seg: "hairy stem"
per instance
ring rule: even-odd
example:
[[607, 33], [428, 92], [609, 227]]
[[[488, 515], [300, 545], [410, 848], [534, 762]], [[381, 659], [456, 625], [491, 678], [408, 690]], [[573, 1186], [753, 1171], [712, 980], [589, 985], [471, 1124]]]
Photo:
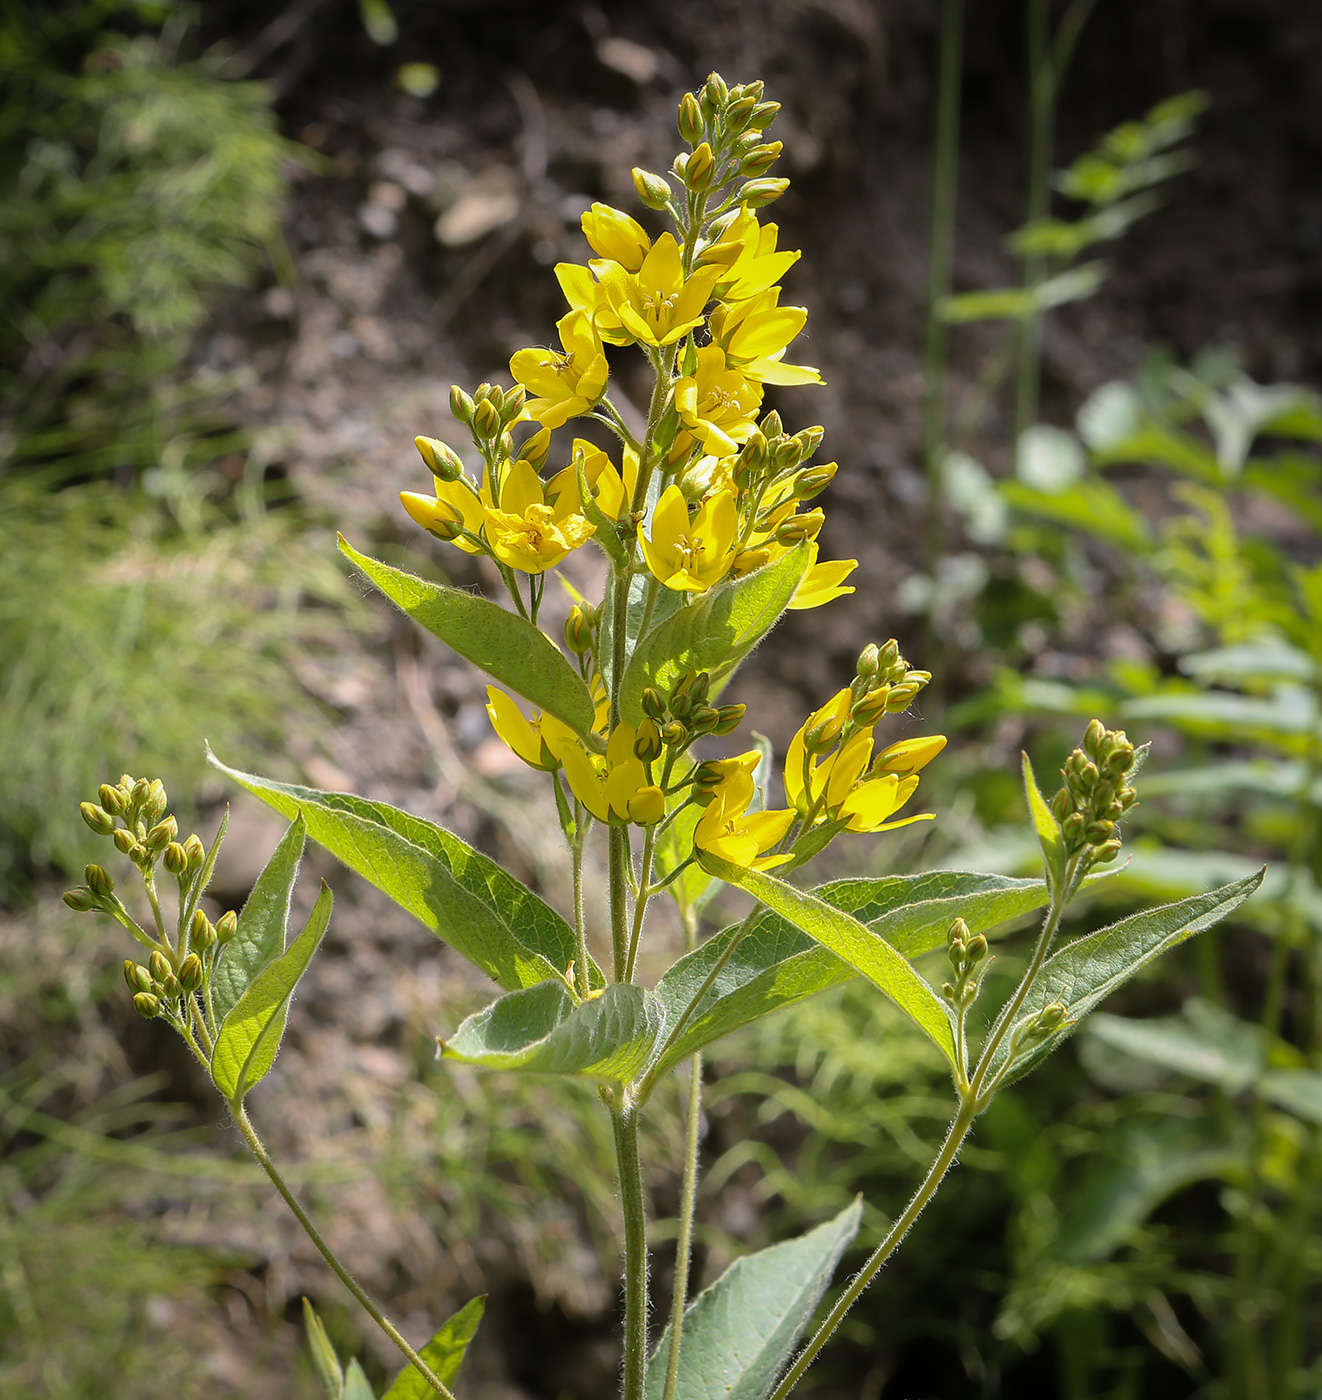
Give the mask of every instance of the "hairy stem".
[[638, 1106], [631, 1105], [614, 1112], [614, 1128], [624, 1228], [625, 1258], [625, 1309], [622, 1400], [643, 1400], [647, 1358], [648, 1266], [645, 1208], [639, 1146]]
[[698, 1173], [701, 1117], [702, 1055], [700, 1051], [690, 1060], [690, 1084], [687, 1108], [684, 1162], [676, 1248], [675, 1275], [669, 1328], [670, 1342], [662, 1400], [673, 1400], [678, 1376], [684, 1317], [687, 1303]]
[[254, 1155], [301, 1226], [326, 1262], [360, 1305], [399, 1349], [435, 1394], [446, 1400], [454, 1400], [453, 1394], [426, 1364], [341, 1263], [305, 1212], [277, 1169], [241, 1104], [230, 1105], [235, 1122]]

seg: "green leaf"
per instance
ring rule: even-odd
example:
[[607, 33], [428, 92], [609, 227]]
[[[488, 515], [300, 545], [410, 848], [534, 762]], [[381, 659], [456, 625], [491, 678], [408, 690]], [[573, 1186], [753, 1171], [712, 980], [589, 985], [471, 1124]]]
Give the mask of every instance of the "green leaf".
[[305, 1296], [303, 1300], [303, 1311], [314, 1368], [329, 1400], [341, 1400], [344, 1384], [343, 1372], [333, 1346], [330, 1341], [321, 1320]]
[[346, 1370], [343, 1400], [376, 1400], [374, 1393], [357, 1360], [351, 1360]]
[[1049, 882], [1058, 887], [1064, 873], [1066, 858], [1062, 832], [1058, 820], [1040, 790], [1028, 754], [1021, 753], [1023, 783], [1033, 825], [1037, 835]]
[[1074, 528], [1133, 551], [1146, 551], [1152, 547], [1151, 534], [1141, 515], [1132, 508], [1120, 493], [1104, 481], [1089, 478], [1059, 492], [1053, 493], [1034, 488], [1020, 481], [1004, 481], [999, 484], [1000, 493], [1008, 505], [1021, 512], [1037, 516]]
[[937, 307], [939, 316], [948, 323], [955, 324], [998, 319], [1024, 320], [1053, 307], [1093, 296], [1106, 278], [1106, 265], [1099, 260], [1079, 265], [1031, 287], [996, 289], [943, 297]]
[[[1063, 1029], [1015, 1061], [1002, 1083], [1008, 1084], [1023, 1076], [1043, 1060], [1094, 1007], [1153, 959], [1231, 914], [1258, 888], [1265, 872], [1261, 871], [1210, 892], [1134, 915], [1069, 943], [1049, 957], [1021, 1007], [1021, 1020], [1035, 1015], [1048, 1005], [1059, 1001], [1068, 1008]], [[998, 1048], [991, 1067], [996, 1071], [1007, 1059], [1011, 1037], [1007, 1036]]]
[[624, 718], [636, 724], [642, 716], [641, 692], [650, 685], [665, 695], [686, 671], [708, 671], [711, 677], [710, 695], [714, 698], [744, 658], [768, 632], [785, 611], [808, 566], [810, 547], [804, 542], [778, 560], [746, 576], [720, 584], [650, 628], [640, 640], [625, 672], [620, 705]]
[[255, 977], [223, 1021], [212, 1052], [211, 1071], [213, 1081], [227, 1100], [236, 1105], [260, 1082], [274, 1062], [284, 1030], [293, 993], [323, 936], [330, 918], [332, 899], [330, 888], [322, 881], [321, 892], [303, 930], [286, 951]]
[[1303, 686], [1279, 685], [1269, 697], [1246, 696], [1222, 691], [1176, 693], [1147, 696], [1126, 701], [1122, 709], [1123, 719], [1165, 720], [1193, 732], [1213, 737], [1242, 738], [1247, 732], [1261, 734], [1267, 737], [1308, 735], [1314, 731], [1318, 722], [1317, 704], [1311, 691]]
[[[693, 854], [696, 827], [703, 814], [703, 808], [695, 804], [682, 809], [665, 828], [657, 840], [654, 855], [658, 881], [676, 869]], [[698, 914], [719, 888], [719, 883], [697, 861], [693, 861], [666, 888], [683, 912], [688, 910]], [[685, 775], [677, 773], [675, 778], [680, 779]]]
[[954, 1066], [956, 1059], [954, 1033], [948, 1008], [933, 989], [896, 949], [852, 916], [835, 909], [818, 896], [799, 890], [764, 872], [746, 869], [708, 858], [708, 863], [729, 883], [739, 885], [873, 982], [924, 1032]]
[[1174, 1072], [1216, 1084], [1233, 1095], [1252, 1085], [1264, 1066], [1261, 1029], [1244, 1022], [1208, 1003], [1194, 1001], [1186, 1004], [1183, 1017], [1139, 1020], [1097, 1012], [1087, 1021], [1087, 1033], [1111, 1048]]
[[[304, 815], [309, 836], [393, 899], [449, 945], [507, 989], [532, 986], [551, 977], [561, 977], [575, 957], [575, 933], [560, 915], [497, 864], [442, 828], [383, 803], [276, 782], [227, 768], [211, 755], [212, 764], [286, 816]], [[604, 979], [594, 962], [589, 971], [595, 986], [603, 985]]]
[[258, 973], [284, 951], [292, 892], [305, 846], [306, 828], [301, 815], [296, 817], [259, 876], [240, 914], [235, 936], [227, 946], [212, 978], [212, 1000], [217, 1021], [222, 1021]]
[[[453, 1385], [469, 1344], [483, 1316], [486, 1294], [470, 1301], [446, 1321], [419, 1354], [422, 1360], [446, 1386]], [[426, 1400], [435, 1393], [410, 1362], [400, 1373], [382, 1400]]]
[[[654, 1079], [699, 1049], [757, 1019], [854, 977], [854, 969], [777, 914], [764, 910], [729, 957], [673, 1045], [668, 1046], [649, 1076]], [[962, 916], [977, 933], [1041, 907], [1048, 901], [1044, 882], [967, 872], [941, 871], [916, 875], [836, 881], [816, 888], [813, 895], [850, 914], [909, 958], [942, 946], [952, 919]], [[675, 1024], [737, 935], [737, 927], [731, 925], [673, 964], [655, 988], [670, 1026]]]
[[540, 708], [562, 720], [583, 736], [592, 735], [595, 708], [587, 686], [550, 639], [530, 622], [482, 597], [444, 585], [429, 582], [359, 553], [341, 537], [340, 550], [400, 609], [466, 659]]
[[1262, 1078], [1258, 1087], [1262, 1096], [1275, 1105], [1308, 1122], [1322, 1125], [1322, 1074], [1311, 1070], [1296, 1068], [1267, 1071]]
[[[686, 1310], [683, 1323], [675, 1400], [765, 1400], [812, 1317], [844, 1251], [856, 1236], [861, 1219], [861, 1203], [857, 1200], [839, 1215], [801, 1237], [736, 1260], [712, 1286], [702, 1292]], [[671, 1341], [668, 1327], [647, 1369], [646, 1400], [661, 1400]]]
[[652, 993], [634, 984], [614, 983], [597, 996], [576, 1005], [562, 981], [550, 981], [503, 996], [481, 1011], [465, 1019], [451, 1039], [441, 1042], [442, 1057], [491, 1069], [583, 1076], [614, 1084], [628, 1083], [642, 1069], [664, 1021], [661, 1007]]

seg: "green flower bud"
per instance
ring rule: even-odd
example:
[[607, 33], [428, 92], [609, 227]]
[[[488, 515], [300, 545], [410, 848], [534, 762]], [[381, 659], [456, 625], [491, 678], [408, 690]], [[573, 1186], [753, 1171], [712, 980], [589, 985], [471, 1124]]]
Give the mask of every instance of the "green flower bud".
[[838, 470], [838, 464], [833, 462], [811, 467], [801, 472], [795, 479], [792, 489], [794, 496], [805, 501], [815, 498], [830, 484]]
[[90, 802], [82, 802], [80, 806], [80, 812], [86, 824], [96, 833], [102, 835], [109, 835], [114, 831], [116, 825], [112, 816], [100, 806]]
[[190, 835], [183, 844], [183, 848], [186, 854], [189, 870], [198, 870], [205, 863], [206, 851], [201, 838], [195, 833]]
[[709, 121], [723, 113], [729, 100], [729, 88], [719, 74], [713, 72], [709, 76], [699, 97], [699, 103], [702, 113]]
[[89, 912], [99, 907], [99, 901], [87, 887], [78, 887], [78, 888], [64, 892], [63, 899], [66, 905], [71, 909], [77, 912]]
[[956, 918], [949, 927], [947, 934], [947, 945], [952, 945], [956, 942], [967, 943], [971, 935], [968, 925], [962, 918]]
[[166, 790], [160, 779], [153, 779], [150, 785], [148, 797], [145, 807], [145, 814], [149, 820], [158, 820], [164, 813], [168, 805], [168, 800]]
[[1051, 808], [1058, 821], [1063, 822], [1068, 815], [1072, 808], [1069, 791], [1062, 786], [1055, 794], [1051, 802]]
[[887, 698], [886, 708], [889, 713], [900, 713], [907, 709], [921, 687], [917, 685], [907, 684], [900, 684], [892, 687]]
[[217, 933], [215, 928], [210, 922], [203, 910], [197, 909], [193, 914], [190, 926], [190, 943], [194, 946], [207, 950], [217, 942]]
[[741, 177], [752, 178], [763, 176], [780, 157], [783, 149], [783, 144], [778, 141], [770, 143], [754, 145], [739, 162], [738, 173]]
[[1040, 1034], [1048, 1034], [1060, 1028], [1064, 1023], [1068, 1014], [1068, 1009], [1062, 1002], [1053, 1002], [1044, 1007], [1036, 1019], [1036, 1028]]
[[161, 852], [166, 845], [174, 841], [178, 833], [178, 827], [176, 819], [171, 815], [160, 821], [148, 831], [145, 840], [145, 844], [150, 852], [157, 853]]
[[756, 98], [745, 94], [734, 98], [727, 104], [725, 112], [726, 126], [728, 131], [735, 134], [745, 129], [751, 116], [757, 105]]
[[188, 867], [188, 857], [183, 845], [176, 841], [171, 841], [165, 848], [163, 856], [163, 863], [166, 870], [172, 875], [181, 876], [187, 873]]
[[148, 992], [140, 992], [133, 996], [134, 1006], [142, 1017], [149, 1020], [154, 1018], [161, 1012], [161, 1003], [158, 997]]
[[957, 996], [956, 987], [952, 984], [948, 982], [941, 985], [940, 993], [944, 999], [953, 1002]]
[[831, 717], [806, 730], [804, 737], [805, 747], [809, 753], [819, 753], [833, 747], [839, 739], [844, 727], [844, 721], [835, 717]]
[[773, 409], [764, 415], [759, 426], [762, 433], [768, 441], [783, 436], [784, 431], [782, 421], [778, 411]]
[[725, 737], [734, 731], [744, 719], [747, 707], [743, 704], [730, 704], [717, 707], [717, 720], [709, 732], [713, 735], [719, 737]]
[[98, 790], [98, 796], [102, 807], [108, 813], [116, 816], [122, 814], [126, 805], [125, 797], [119, 788], [108, 784], [101, 784]]
[[634, 186], [640, 200], [648, 207], [658, 210], [667, 209], [672, 196], [672, 191], [668, 182], [661, 176], [639, 168], [633, 168], [632, 175]]
[[109, 873], [97, 864], [88, 864], [85, 868], [85, 879], [88, 886], [94, 894], [101, 898], [107, 898], [113, 894], [114, 888], [114, 882]]
[[527, 398], [527, 390], [523, 385], [515, 383], [510, 389], [503, 391], [503, 395], [501, 407], [501, 416], [503, 423], [509, 424], [518, 420], [524, 408]]
[[645, 715], [650, 719], [660, 723], [666, 719], [666, 708], [664, 700], [658, 692], [652, 687], [645, 687], [642, 692], [640, 700], [641, 707]]
[[163, 983], [167, 976], [172, 975], [172, 967], [166, 955], [160, 950], [156, 949], [150, 954], [148, 966], [154, 982]]
[[471, 424], [475, 408], [474, 400], [458, 385], [451, 385], [449, 397], [449, 404], [452, 415], [456, 420], [467, 426]]
[[593, 623], [594, 619], [584, 607], [576, 604], [572, 607], [565, 626], [565, 637], [568, 648], [575, 655], [582, 656], [591, 650], [593, 643]]
[[752, 209], [763, 208], [782, 196], [791, 182], [785, 178], [763, 177], [749, 181], [742, 186], [736, 196], [739, 202], [746, 204]]
[[1071, 813], [1062, 821], [1062, 830], [1067, 841], [1072, 845], [1078, 844], [1082, 838], [1085, 825], [1085, 820], [1082, 814], [1076, 811]]
[[1123, 846], [1119, 839], [1113, 838], [1092, 849], [1089, 853], [1091, 860], [1096, 864], [1105, 864], [1115, 859]]
[[151, 782], [145, 778], [139, 778], [132, 786], [131, 799], [134, 804], [140, 806], [146, 803], [152, 787]]
[[450, 482], [458, 480], [464, 473], [463, 463], [456, 453], [447, 445], [439, 440], [418, 435], [414, 440], [415, 446], [433, 475], [443, 481]]
[[879, 662], [879, 649], [875, 643], [869, 643], [859, 654], [856, 665], [856, 674], [860, 677], [869, 678], [876, 674]]
[[486, 398], [477, 403], [472, 419], [472, 432], [480, 439], [489, 439], [495, 436], [501, 429], [500, 415], [498, 409]]
[[720, 718], [718, 709], [703, 702], [695, 705], [688, 719], [688, 723], [694, 734], [700, 736], [712, 733]]
[[182, 994], [182, 985], [174, 973], [168, 973], [162, 984], [162, 990], [166, 999], [172, 1001], [177, 1000]]
[[966, 941], [966, 954], [970, 962], [975, 965], [984, 960], [988, 953], [988, 944], [985, 935], [979, 933]]
[[1112, 749], [1106, 760], [1106, 765], [1110, 773], [1118, 777], [1128, 773], [1134, 764], [1135, 752], [1132, 745], [1127, 742]]
[[661, 726], [661, 736], [664, 743], [667, 747], [683, 747], [690, 739], [689, 733], [685, 725], [677, 720], [673, 720]]
[[137, 839], [132, 831], [127, 828], [121, 827], [114, 831], [112, 838], [117, 849], [123, 854], [128, 855], [137, 843]]
[[238, 916], [235, 911], [231, 910], [224, 913], [215, 925], [218, 943], [223, 946], [233, 939], [237, 931], [238, 925]]
[[888, 710], [891, 693], [891, 687], [883, 685], [866, 693], [854, 703], [850, 710], [851, 718], [859, 728], [867, 728], [876, 724]]
[[123, 965], [125, 980], [131, 993], [151, 991], [152, 979], [147, 968], [129, 959], [125, 959]]
[[204, 975], [203, 965], [200, 958], [195, 954], [191, 953], [185, 957], [180, 966], [178, 977], [179, 984], [185, 992], [191, 994], [201, 987]]
[[1088, 725], [1083, 742], [1083, 748], [1089, 756], [1095, 759], [1101, 754], [1103, 744], [1107, 736], [1107, 732], [1102, 722], [1098, 718], [1093, 718]]
[[632, 752], [641, 762], [650, 763], [659, 758], [664, 748], [660, 727], [653, 719], [645, 717], [638, 726]]
[[710, 145], [705, 140], [687, 157], [681, 177], [688, 188], [696, 192], [703, 192], [711, 188], [716, 172], [715, 160]]
[[686, 93], [679, 104], [678, 115], [678, 128], [681, 138], [691, 146], [696, 145], [702, 139], [703, 121], [701, 109], [694, 94]]
[[750, 115], [748, 126], [752, 129], [764, 131], [773, 123], [780, 109], [781, 104], [774, 102], [760, 102], [755, 107]]

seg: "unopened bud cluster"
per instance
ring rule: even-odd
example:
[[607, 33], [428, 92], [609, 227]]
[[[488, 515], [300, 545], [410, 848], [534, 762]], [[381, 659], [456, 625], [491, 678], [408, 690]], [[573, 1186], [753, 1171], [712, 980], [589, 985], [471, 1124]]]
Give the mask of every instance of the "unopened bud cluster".
[[[743, 204], [755, 210], [771, 203], [788, 189], [789, 180], [766, 175], [781, 154], [782, 143], [763, 139], [781, 107], [777, 103], [763, 100], [764, 85], [761, 81], [730, 86], [714, 72], [698, 92], [686, 94], [679, 105], [677, 125], [680, 136], [691, 149], [677, 156], [670, 171], [688, 200], [696, 196], [715, 197], [725, 190], [724, 207]], [[668, 177], [636, 167], [632, 172], [636, 193], [645, 205], [656, 210], [675, 209], [678, 196]]]
[[1068, 1024], [1068, 1008], [1064, 1003], [1057, 1001], [1048, 1004], [1038, 1012], [1023, 1019], [1016, 1027], [1011, 1038], [1009, 1056], [1011, 1060], [1022, 1054], [1028, 1053]]
[[[115, 881], [101, 865], [89, 864], [85, 870], [85, 884], [64, 894], [65, 904], [78, 912], [100, 912], [113, 916], [151, 950], [146, 965], [126, 959], [123, 973], [137, 1009], [148, 1020], [164, 1014], [177, 1028], [186, 1024], [186, 1001], [194, 995], [205, 992], [222, 951], [237, 933], [238, 915], [229, 910], [214, 925], [198, 905], [207, 873], [208, 853], [199, 835], [192, 834], [180, 842], [177, 819], [166, 811], [168, 797], [161, 780], [124, 776], [115, 784], [102, 784], [96, 802], [81, 803], [81, 814], [93, 832], [110, 838], [118, 851], [133, 862], [150, 895], [157, 921], [151, 933], [139, 926], [115, 893]], [[179, 928], [172, 939], [160, 921], [160, 904], [155, 889], [155, 868], [159, 863], [178, 883]]]
[[850, 714], [854, 724], [861, 728], [876, 724], [883, 715], [903, 713], [931, 680], [931, 672], [911, 668], [901, 654], [896, 639], [889, 639], [881, 648], [871, 643], [860, 653], [856, 666], [856, 677], [851, 687], [854, 698]]
[[1100, 720], [1094, 718], [1089, 724], [1082, 745], [1071, 753], [1061, 771], [1064, 782], [1050, 804], [1062, 830], [1068, 857], [1081, 856], [1090, 864], [1104, 864], [1114, 859], [1122, 847], [1115, 824], [1132, 809], [1138, 796], [1129, 779], [1140, 757], [1124, 732], [1107, 730]]
[[942, 995], [961, 1009], [968, 1008], [977, 997], [981, 984], [980, 972], [988, 957], [988, 943], [983, 933], [973, 934], [964, 919], [956, 919], [950, 926], [947, 936], [947, 954], [953, 969], [953, 981], [945, 983], [941, 989]]
[[643, 690], [641, 700], [644, 717], [637, 728], [634, 749], [635, 756], [646, 763], [654, 763], [666, 749], [677, 755], [687, 749], [696, 739], [710, 735], [723, 737], [738, 727], [747, 709], [743, 704], [713, 705], [708, 700], [710, 681], [709, 672], [685, 672], [666, 696], [650, 686]]

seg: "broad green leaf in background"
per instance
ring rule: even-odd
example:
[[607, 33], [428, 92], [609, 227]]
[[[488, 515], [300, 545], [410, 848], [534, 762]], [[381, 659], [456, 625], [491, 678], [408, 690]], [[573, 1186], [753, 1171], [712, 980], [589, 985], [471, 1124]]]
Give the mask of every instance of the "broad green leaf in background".
[[1088, 1019], [1085, 1031], [1112, 1049], [1149, 1062], [1173, 1073], [1185, 1074], [1218, 1085], [1233, 1095], [1250, 1086], [1262, 1072], [1264, 1060], [1261, 1028], [1245, 1023], [1210, 1003], [1193, 1001], [1186, 1003], [1181, 1017], [1139, 1020], [1097, 1012]]
[[[1023, 1020], [1035, 1015], [1048, 1005], [1059, 1001], [1068, 1008], [1063, 1030], [1016, 1060], [1003, 1083], [1011, 1083], [1030, 1071], [1059, 1044], [1066, 1034], [1103, 999], [1159, 955], [1228, 916], [1252, 894], [1262, 881], [1262, 871], [1210, 892], [1132, 916], [1068, 943], [1048, 958], [1019, 1011]], [[993, 1060], [993, 1072], [1006, 1062], [1012, 1037], [1006, 1036]]]
[[[1047, 896], [1044, 882], [965, 872], [941, 871], [908, 876], [840, 880], [819, 887], [811, 893], [831, 906], [850, 914], [909, 958], [942, 946], [952, 919], [962, 916], [977, 933], [1044, 906]], [[854, 969], [777, 914], [764, 910], [727, 960], [682, 1032], [648, 1074], [653, 1080], [700, 1048], [761, 1017], [852, 978]], [[660, 980], [655, 992], [673, 1026], [738, 932], [731, 925], [676, 962]]]
[[1032, 287], [1010, 288], [972, 292], [943, 297], [937, 306], [938, 315], [950, 325], [997, 319], [1025, 320], [1055, 306], [1092, 297], [1103, 283], [1106, 275], [1105, 263], [1093, 261], [1067, 270]]
[[1216, 738], [1240, 739], [1256, 733], [1268, 738], [1279, 736], [1291, 739], [1310, 736], [1318, 725], [1318, 707], [1312, 692], [1307, 687], [1281, 684], [1269, 696], [1259, 697], [1220, 691], [1211, 692], [1191, 691], [1141, 697], [1123, 702], [1122, 715], [1125, 720], [1165, 720], [1193, 732]]
[[346, 1369], [343, 1400], [376, 1400], [375, 1395], [359, 1363], [356, 1359], [350, 1361]]
[[[576, 955], [575, 933], [558, 913], [497, 864], [442, 828], [383, 803], [276, 782], [227, 768], [211, 755], [211, 763], [285, 816], [303, 815], [309, 836], [393, 899], [449, 945], [507, 989], [532, 986], [551, 977], [561, 977]], [[599, 968], [592, 962], [589, 972], [595, 987], [605, 984]]]
[[[833, 1219], [798, 1238], [738, 1259], [691, 1304], [684, 1315], [675, 1400], [765, 1400], [789, 1359], [796, 1343], [808, 1325], [844, 1251], [856, 1236], [861, 1219], [861, 1203], [857, 1200]], [[662, 1400], [671, 1339], [668, 1327], [647, 1369], [646, 1400]]]
[[[484, 1312], [486, 1294], [471, 1300], [445, 1322], [419, 1354], [422, 1360], [444, 1385], [452, 1387], [471, 1340], [475, 1334]], [[435, 1393], [410, 1362], [400, 1373], [382, 1400], [426, 1400]]]
[[429, 582], [359, 553], [341, 537], [340, 549], [380, 591], [409, 616], [466, 659], [543, 710], [554, 715], [586, 738], [593, 733], [594, 707], [588, 687], [549, 638], [531, 623], [485, 598], [444, 585]]
[[738, 885], [828, 949], [877, 986], [936, 1044], [953, 1066], [956, 1062], [954, 1032], [947, 1006], [900, 952], [858, 920], [836, 909], [817, 896], [798, 889], [766, 873], [711, 859], [707, 862], [723, 880]]
[[641, 638], [625, 672], [620, 704], [624, 718], [636, 724], [641, 716], [641, 693], [649, 685], [666, 695], [686, 671], [708, 671], [711, 677], [711, 696], [715, 696], [746, 655], [757, 645], [785, 611], [808, 566], [810, 551], [808, 544], [800, 544], [776, 561], [748, 575], [720, 584], [650, 628]]
[[262, 871], [241, 911], [235, 936], [227, 946], [212, 978], [212, 1000], [217, 1021], [222, 1021], [258, 973], [284, 951], [292, 892], [305, 846], [306, 828], [301, 815], [296, 817]]
[[237, 1105], [265, 1075], [274, 1061], [284, 1032], [292, 994], [324, 935], [331, 914], [332, 898], [330, 888], [322, 881], [321, 892], [303, 930], [286, 951], [259, 973], [234, 1005], [221, 1026], [212, 1052], [211, 1069], [213, 1081], [228, 1101]]
[[1322, 1073], [1302, 1068], [1268, 1070], [1257, 1085], [1261, 1095], [1275, 1105], [1311, 1123], [1322, 1124]]
[[1308, 653], [1278, 638], [1266, 639], [1221, 647], [1207, 651], [1181, 656], [1178, 663], [1181, 671], [1205, 683], [1233, 685], [1242, 685], [1247, 679], [1257, 684], [1270, 680], [1280, 680], [1312, 683], [1318, 676], [1318, 664]]
[[341, 1400], [344, 1383], [343, 1370], [321, 1320], [305, 1296], [303, 1300], [303, 1312], [313, 1364], [328, 1400]]
[[494, 1069], [583, 1076], [614, 1084], [628, 1083], [642, 1069], [663, 1024], [663, 1012], [653, 993], [636, 985], [619, 983], [608, 986], [602, 993], [576, 1005], [562, 981], [547, 981], [537, 986], [509, 993], [464, 1021], [451, 1039], [441, 1041], [442, 1058]]
[[1144, 552], [1152, 547], [1151, 533], [1141, 515], [1131, 507], [1121, 494], [1106, 482], [1095, 478], [1089, 478], [1056, 492], [1049, 492], [1011, 479], [998, 484], [1004, 502], [1016, 510], [1074, 528], [1132, 551]]

